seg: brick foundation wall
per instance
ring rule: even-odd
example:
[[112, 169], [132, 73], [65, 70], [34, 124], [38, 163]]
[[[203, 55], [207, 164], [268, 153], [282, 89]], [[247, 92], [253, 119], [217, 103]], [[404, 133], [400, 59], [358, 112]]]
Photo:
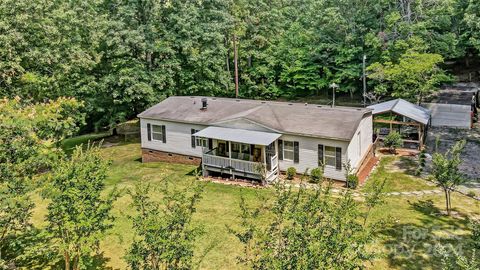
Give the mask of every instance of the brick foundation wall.
[[142, 149], [142, 162], [146, 163], [149, 162], [160, 162], [158, 161], [164, 162], [177, 163], [193, 165], [197, 165], [197, 166], [201, 164], [201, 158], [197, 157], [181, 155], [180, 154], [170, 153], [155, 150], [147, 149]]

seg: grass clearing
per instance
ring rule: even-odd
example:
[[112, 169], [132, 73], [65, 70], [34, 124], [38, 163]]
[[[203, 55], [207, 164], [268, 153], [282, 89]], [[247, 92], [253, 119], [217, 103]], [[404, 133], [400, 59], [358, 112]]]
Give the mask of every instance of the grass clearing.
[[[378, 179], [385, 180], [384, 192], [418, 191], [421, 190], [431, 190], [436, 188], [434, 186], [427, 184], [426, 180], [414, 176], [414, 172], [416, 165], [412, 159], [406, 157], [384, 156], [379, 162], [374, 172], [371, 174], [370, 179]], [[363, 188], [369, 188], [373, 181], [368, 181]]]
[[61, 147], [65, 152], [69, 153], [73, 152], [75, 146], [83, 144], [87, 144], [87, 143], [96, 141], [109, 136], [111, 135], [110, 132], [104, 132], [100, 133], [92, 133], [78, 136], [66, 139], [62, 141], [61, 146]]
[[[432, 253], [428, 246], [440, 242], [468, 243], [465, 239], [467, 233], [465, 216], [480, 216], [480, 204], [470, 198], [454, 194], [453, 199], [454, 211], [458, 211], [458, 218], [440, 216], [438, 211], [443, 210], [443, 195], [435, 195], [419, 197], [392, 196], [386, 198], [386, 202], [372, 213], [374, 220], [388, 219], [389, 223], [385, 225], [378, 240], [372, 248], [378, 251], [384, 251], [384, 255], [375, 260], [372, 264], [366, 264], [369, 269], [435, 269], [440, 259], [427, 255]], [[237, 239], [228, 233], [227, 226], [236, 226], [239, 222], [239, 199], [243, 195], [251, 206], [259, 203], [259, 196], [272, 196], [273, 189], [257, 189], [209, 183], [206, 188], [194, 217], [195, 224], [201, 224], [204, 228], [205, 234], [198, 239], [196, 249], [197, 261], [204, 251], [211, 248], [200, 264], [200, 269], [245, 269], [242, 265], [237, 264], [237, 257], [242, 255], [242, 247]], [[189, 184], [195, 177], [195, 166], [165, 163], [141, 163], [141, 152], [139, 143], [123, 143], [119, 145], [102, 149], [103, 156], [112, 161], [107, 183], [109, 189], [115, 186], [121, 189], [133, 187], [135, 183], [141, 181], [159, 185], [166, 179], [175, 186], [182, 187]], [[130, 197], [123, 191], [122, 196], [115, 202], [114, 213], [117, 218], [114, 227], [101, 245], [101, 255], [97, 260], [100, 269], [127, 269], [122, 257], [132, 240], [131, 223], [127, 216], [134, 214], [130, 206]], [[387, 179], [386, 191], [397, 191], [431, 189], [424, 181], [408, 174], [404, 171], [390, 168], [397, 158], [387, 157], [382, 160], [372, 177]], [[45, 226], [43, 219], [46, 212], [46, 202], [35, 195], [36, 208], [32, 219], [37, 226]], [[407, 252], [392, 252], [393, 248], [404, 248]], [[161, 198], [161, 194], [153, 192], [152, 197], [157, 199]], [[418, 237], [411, 236], [416, 232], [426, 232]], [[459, 236], [453, 240], [449, 239], [451, 235]], [[437, 234], [443, 237], [431, 237]]]

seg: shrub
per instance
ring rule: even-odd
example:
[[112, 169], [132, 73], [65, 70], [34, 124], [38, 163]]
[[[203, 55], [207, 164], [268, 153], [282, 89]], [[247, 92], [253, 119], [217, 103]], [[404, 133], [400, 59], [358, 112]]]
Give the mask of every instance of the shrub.
[[471, 239], [473, 240], [473, 244], [476, 249], [480, 249], [480, 222], [478, 221], [471, 221], [471, 225], [470, 225], [472, 232], [472, 234]]
[[288, 180], [291, 180], [295, 177], [296, 173], [296, 169], [293, 167], [289, 167], [286, 172], [286, 175]]
[[402, 146], [403, 145], [403, 141], [400, 134], [397, 132], [390, 132], [384, 139], [384, 145], [389, 148], [391, 153], [395, 154], [396, 153], [396, 149]]
[[318, 167], [313, 169], [312, 168], [310, 175], [310, 182], [313, 183], [319, 183], [323, 177], [323, 172], [322, 168]]
[[351, 174], [347, 175], [347, 187], [352, 189], [356, 189], [358, 187], [359, 181], [358, 176], [357, 176], [354, 174]]
[[426, 160], [424, 159], [423, 158], [420, 162], [420, 167], [423, 168], [424, 168], [426, 164]]
[[472, 198], [476, 196], [476, 193], [474, 191], [470, 190], [469, 192], [468, 190], [467, 196], [472, 197]]
[[422, 168], [424, 168], [426, 164], [426, 155], [425, 150], [422, 150], [419, 155], [419, 166]]

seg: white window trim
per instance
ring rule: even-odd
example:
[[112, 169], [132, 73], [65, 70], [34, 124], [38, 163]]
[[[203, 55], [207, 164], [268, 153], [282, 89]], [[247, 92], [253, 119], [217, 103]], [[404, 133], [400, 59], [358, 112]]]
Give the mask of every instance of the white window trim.
[[[155, 126], [161, 128], [159, 129], [162, 130], [162, 125], [151, 124], [151, 137], [152, 141], [164, 143], [163, 142], [163, 133], [160, 131], [160, 132], [153, 131]], [[154, 138], [154, 134], [160, 135], [160, 136], [162, 139], [159, 140]]]
[[196, 137], [196, 141], [195, 142], [197, 147], [202, 147], [207, 148], [208, 146], [208, 140], [205, 138], [200, 137]]
[[[208, 146], [208, 139], [206, 138], [195, 136], [195, 145], [196, 147], [200, 147], [207, 148]], [[195, 129], [195, 133], [198, 133], [200, 130]]]
[[[336, 170], [336, 147], [332, 146], [328, 146], [324, 145], [323, 148], [323, 162], [324, 166], [331, 168], [335, 168]], [[331, 155], [327, 155], [326, 147], [330, 147], [334, 149], [334, 153], [333, 156]], [[327, 156], [330, 158], [333, 158], [334, 162], [334, 165], [332, 165], [326, 164], [326, 160]]]
[[[292, 161], [292, 162], [294, 161], [295, 153], [294, 145], [294, 141], [284, 140], [282, 142], [283, 159], [283, 160], [288, 161]], [[285, 143], [286, 142], [290, 142], [292, 145], [292, 150], [286, 150]], [[291, 152], [292, 154], [292, 159], [287, 159], [285, 153], [287, 152]]]

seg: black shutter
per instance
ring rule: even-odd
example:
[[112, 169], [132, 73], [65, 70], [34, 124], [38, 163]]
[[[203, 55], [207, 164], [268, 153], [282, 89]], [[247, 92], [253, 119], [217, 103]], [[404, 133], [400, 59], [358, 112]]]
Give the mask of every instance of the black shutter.
[[196, 139], [194, 135], [193, 135], [195, 132], [196, 134], [195, 129], [191, 129], [191, 147], [194, 148], [196, 147]]
[[320, 144], [318, 146], [318, 166], [320, 167], [324, 166], [324, 145]]
[[208, 149], [211, 150], [213, 146], [213, 140], [210, 138], [208, 138]]
[[278, 158], [279, 160], [283, 160], [283, 140], [278, 140], [278, 147], [279, 145], [278, 149], [279, 147]]
[[151, 128], [151, 124], [149, 123], [147, 123], [147, 135], [148, 141], [151, 141], [152, 139]]
[[294, 163], [299, 163], [299, 143], [298, 141], [294, 141]]
[[165, 125], [160, 126], [162, 127], [162, 139], [163, 143], [166, 143], [166, 129]]
[[337, 147], [336, 150], [336, 168], [337, 170], [341, 170], [342, 168], [342, 155], [341, 151], [342, 152], [340, 147]]
[[254, 143], [253, 145], [252, 143], [250, 146], [250, 155], [253, 155], [255, 147]]

